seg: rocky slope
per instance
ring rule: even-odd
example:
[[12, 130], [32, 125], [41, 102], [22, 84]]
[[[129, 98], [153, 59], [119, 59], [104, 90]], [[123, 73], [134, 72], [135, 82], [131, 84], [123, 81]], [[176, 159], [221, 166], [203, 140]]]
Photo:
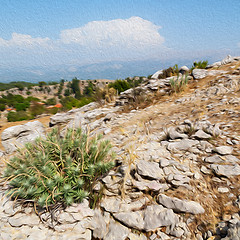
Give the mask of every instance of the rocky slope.
[[[68, 127], [75, 127], [80, 126], [85, 129], [90, 129], [91, 134], [103, 133], [105, 138], [110, 139], [117, 154], [117, 167], [112, 170], [97, 183], [94, 190], [103, 196], [99, 206], [93, 210], [88, 207], [88, 201], [68, 207], [67, 209], [56, 212], [55, 221], [51, 222], [47, 213], [38, 218], [31, 207], [22, 208], [6, 198], [2, 199], [0, 205], [0, 224], [1, 228], [0, 239], [114, 239], [118, 240], [135, 239], [239, 239], [240, 221], [239, 211], [240, 145], [240, 58], [233, 58], [229, 56], [220, 62], [212, 64], [206, 69], [197, 69], [193, 71], [193, 79], [186, 90], [178, 94], [170, 94], [170, 78], [164, 79], [152, 79], [137, 88], [122, 93], [116, 103], [99, 108], [95, 102], [84, 107], [51, 117], [50, 127], [58, 127], [63, 131]], [[41, 124], [37, 122], [39, 132], [35, 127], [27, 126], [4, 130], [2, 134], [2, 143], [6, 150], [1, 159], [7, 158], [9, 154], [14, 152], [15, 147], [44, 134]], [[139, 99], [139, 106], [142, 106], [140, 101], [143, 96], [149, 100], [145, 107], [132, 110], [127, 104]], [[3, 197], [6, 186], [1, 186], [1, 194]]]

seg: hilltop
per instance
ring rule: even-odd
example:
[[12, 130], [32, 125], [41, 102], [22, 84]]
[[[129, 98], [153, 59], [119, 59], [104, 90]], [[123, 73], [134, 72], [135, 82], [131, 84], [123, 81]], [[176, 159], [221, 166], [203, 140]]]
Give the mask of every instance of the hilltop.
[[[96, 182], [93, 191], [97, 194], [102, 196], [98, 206], [93, 210], [88, 207], [88, 201], [58, 211], [55, 216], [53, 224], [46, 214], [41, 217], [42, 223], [30, 207], [25, 208], [13, 207], [13, 201], [2, 202], [0, 208], [2, 227], [1, 237], [7, 239], [11, 228], [15, 239], [40, 239], [59, 239], [63, 236], [72, 239], [114, 239], [118, 240], [135, 239], [237, 239], [240, 222], [239, 210], [240, 142], [240, 57], [233, 57], [229, 56], [221, 61], [207, 66], [203, 69], [194, 68], [189, 76], [186, 68], [181, 74], [170, 76], [164, 76], [166, 70], [160, 70], [149, 79], [145, 79], [140, 85], [122, 92], [110, 102], [93, 102], [85, 106], [51, 116], [49, 120], [49, 126], [43, 126], [40, 122], [36, 121], [18, 127], [5, 129], [2, 134], [2, 145], [6, 148], [2, 158], [8, 158], [16, 149], [16, 145], [21, 145], [39, 135], [44, 136], [46, 132], [55, 127], [63, 134], [68, 128], [81, 126], [85, 130], [89, 130], [91, 136], [97, 133], [103, 134], [104, 138], [110, 140], [117, 155], [115, 167], [107, 174]], [[46, 228], [50, 225], [54, 230]], [[0, 190], [4, 194], [5, 188]]]

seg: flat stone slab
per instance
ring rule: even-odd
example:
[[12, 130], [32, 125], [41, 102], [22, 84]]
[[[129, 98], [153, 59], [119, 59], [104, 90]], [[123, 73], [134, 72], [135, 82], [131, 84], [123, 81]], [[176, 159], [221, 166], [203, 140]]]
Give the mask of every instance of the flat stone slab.
[[232, 176], [236, 176], [240, 175], [240, 166], [238, 164], [232, 165], [225, 165], [211, 164], [210, 167], [217, 175], [222, 176], [230, 177]]
[[182, 212], [196, 214], [201, 214], [205, 212], [204, 208], [197, 202], [193, 201], [183, 200], [173, 197], [170, 197], [163, 194], [160, 194], [158, 198], [158, 202], [168, 209], [173, 209], [173, 211], [178, 212]]
[[154, 162], [150, 162], [142, 160], [140, 160], [136, 165], [138, 174], [144, 177], [150, 178], [151, 179], [155, 179], [159, 180], [163, 178], [164, 174], [163, 170], [159, 167], [159, 163]]
[[218, 147], [217, 147], [213, 150], [216, 152], [221, 155], [228, 155], [232, 154], [233, 148], [229, 146], [220, 146]]

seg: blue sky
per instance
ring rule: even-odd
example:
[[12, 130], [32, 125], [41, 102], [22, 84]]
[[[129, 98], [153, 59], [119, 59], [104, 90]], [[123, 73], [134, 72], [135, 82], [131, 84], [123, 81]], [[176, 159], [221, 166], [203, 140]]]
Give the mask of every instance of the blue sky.
[[[79, 0], [37, 0], [0, 0], [0, 81], [29, 80], [40, 80], [51, 75], [51, 78], [69, 78], [80, 75], [85, 78], [108, 78], [127, 77], [131, 74], [138, 75], [149, 75], [153, 69], [157, 70], [169, 64], [181, 62], [187, 64], [194, 60], [200, 60], [208, 58], [212, 60], [219, 60], [227, 54], [240, 55], [240, 0], [234, 0], [120, 0], [93, 0], [89, 1]], [[141, 69], [141, 74], [137, 74], [139, 70], [138, 61], [145, 61], [145, 69]], [[100, 72], [96, 64], [105, 70]]]

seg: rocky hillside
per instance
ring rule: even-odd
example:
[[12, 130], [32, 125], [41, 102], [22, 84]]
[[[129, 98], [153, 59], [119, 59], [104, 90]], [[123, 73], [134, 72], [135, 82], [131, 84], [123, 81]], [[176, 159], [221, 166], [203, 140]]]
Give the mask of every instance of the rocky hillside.
[[[61, 133], [67, 128], [80, 126], [84, 129], [90, 130], [91, 134], [102, 133], [105, 139], [109, 139], [112, 143], [117, 154], [116, 167], [98, 181], [94, 188], [95, 192], [102, 196], [99, 206], [93, 210], [89, 208], [87, 200], [80, 204], [75, 204], [63, 210], [56, 211], [53, 223], [48, 213], [41, 214], [41, 219], [36, 215], [33, 208], [29, 206], [22, 207], [7, 198], [2, 198], [0, 205], [0, 224], [1, 228], [0, 239], [102, 239], [106, 240], [163, 239], [240, 239], [240, 221], [239, 209], [240, 151], [240, 57], [233, 58], [229, 56], [223, 60], [208, 66], [207, 69], [195, 69], [192, 73], [192, 78], [183, 92], [173, 93], [171, 86], [171, 78], [159, 79], [153, 78], [140, 86], [122, 93], [115, 103], [100, 107], [94, 102], [81, 108], [52, 116], [49, 123], [50, 128], [57, 127]], [[4, 130], [1, 137], [5, 152], [1, 153], [2, 157], [2, 170], [4, 166], [3, 161], [13, 154], [17, 146], [21, 146], [50, 130], [43, 127], [40, 122], [36, 121], [21, 126], [17, 126]], [[4, 196], [7, 186], [1, 185], [1, 195]]]

